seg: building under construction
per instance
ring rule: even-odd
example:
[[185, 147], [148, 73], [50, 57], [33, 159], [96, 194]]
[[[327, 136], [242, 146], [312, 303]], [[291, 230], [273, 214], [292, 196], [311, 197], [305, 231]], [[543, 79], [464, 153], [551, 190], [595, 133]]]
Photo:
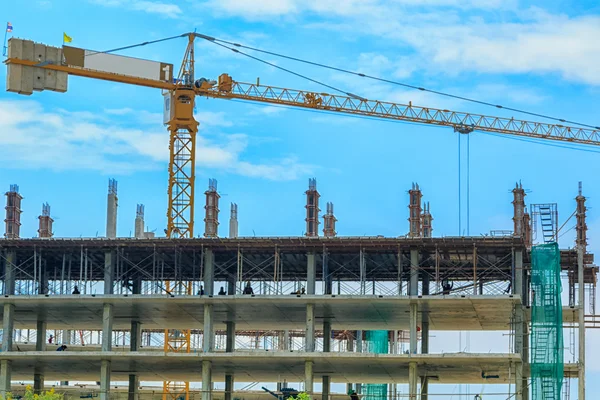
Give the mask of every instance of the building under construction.
[[[239, 50], [257, 50], [275, 57], [293, 58], [193, 32], [121, 48], [130, 49], [168, 40], [188, 39], [181, 66], [63, 45], [62, 49], [29, 40], [10, 38], [7, 48], [7, 91], [27, 95], [46, 90], [66, 93], [69, 75], [161, 90], [164, 96], [164, 121], [169, 133], [168, 204], [164, 239], [145, 229], [145, 206], [137, 205], [134, 238], [117, 237], [118, 182], [109, 181], [105, 238], [55, 238], [49, 204], [44, 204], [39, 220], [39, 238], [23, 239], [20, 233], [23, 198], [14, 184], [6, 194], [5, 238], [0, 240], [3, 332], [0, 359], [0, 395], [20, 391], [15, 382], [33, 381], [34, 391], [40, 392], [48, 382], [60, 382], [62, 391], [83, 397], [178, 400], [247, 399], [275, 397], [286, 400], [293, 384], [313, 398], [357, 397], [368, 400], [399, 399], [430, 400], [451, 398], [446, 385], [475, 384], [502, 388], [485, 394], [486, 399], [547, 400], [570, 398], [572, 379], [577, 381], [577, 400], [585, 400], [585, 330], [595, 324], [595, 291], [597, 268], [587, 250], [586, 201], [580, 186], [573, 205], [577, 233], [574, 247], [558, 249], [559, 230], [557, 204], [525, 204], [525, 191], [519, 182], [513, 190], [513, 229], [475, 236], [435, 237], [434, 215], [417, 182], [408, 190], [408, 225], [397, 237], [339, 237], [333, 203], [328, 202], [322, 216], [316, 179], [309, 180], [303, 237], [243, 237], [238, 233], [238, 204], [231, 204], [228, 236], [219, 231], [220, 195], [213, 179], [205, 193], [204, 235], [195, 238], [195, 147], [198, 124], [194, 116], [195, 98], [226, 99], [444, 127], [464, 136], [476, 131], [585, 145], [600, 145], [600, 128], [537, 122], [367, 99], [351, 93], [333, 94], [236, 81], [229, 74], [197, 79], [194, 64], [195, 40], [203, 40], [320, 85], [317, 81]], [[507, 351], [495, 353], [431, 352], [430, 339], [456, 331], [505, 332], [511, 338]], [[277, 392], [259, 392], [250, 390], [260, 383], [277, 385]], [[563, 279], [568, 287], [568, 304], [563, 304], [561, 293]], [[367, 79], [382, 79], [334, 68]], [[67, 345], [68, 351], [55, 352], [59, 345]]]
[[[519, 183], [513, 190], [514, 231], [467, 237], [434, 237], [429, 203], [423, 203], [421, 189], [414, 183], [408, 194], [408, 232], [397, 237], [338, 237], [333, 205], [329, 202], [323, 218], [323, 236], [319, 236], [319, 195], [315, 178], [310, 180], [306, 196], [306, 233], [304, 237], [245, 237], [238, 235], [238, 205], [232, 203], [228, 235], [219, 235], [219, 197], [216, 180], [210, 180], [206, 196], [204, 238], [186, 239], [155, 238], [144, 229], [144, 205], [137, 205], [134, 238], [117, 238], [117, 182], [109, 181], [105, 238], [53, 238], [50, 206], [44, 203], [39, 220], [39, 238], [20, 238], [21, 193], [15, 184], [6, 194], [5, 238], [1, 240], [3, 324], [0, 392], [19, 391], [14, 382], [32, 381], [37, 392], [50, 382], [61, 382], [61, 389], [68, 395], [139, 398], [200, 398], [204, 399], [269, 398], [270, 394], [247, 390], [242, 383], [277, 383], [279, 391], [292, 383], [315, 398], [348, 397], [330, 388], [339, 383], [367, 399], [448, 399], [448, 384], [494, 384], [505, 389], [501, 393], [520, 399], [568, 399], [571, 380], [578, 380], [581, 394], [585, 369], [585, 326], [594, 323], [596, 272], [592, 255], [586, 252], [585, 198], [580, 191], [576, 197], [577, 240], [575, 248], [558, 250], [555, 242], [558, 232], [556, 204], [546, 204], [525, 206], [525, 191]], [[429, 349], [430, 336], [453, 331], [507, 331], [512, 341], [505, 353], [432, 353]], [[560, 304], [560, 285], [562, 276], [569, 286], [569, 304]], [[562, 348], [569, 348], [574, 357], [563, 359]], [[54, 351], [62, 344], [69, 346], [66, 352]], [[164, 387], [147, 387], [162, 381]]]

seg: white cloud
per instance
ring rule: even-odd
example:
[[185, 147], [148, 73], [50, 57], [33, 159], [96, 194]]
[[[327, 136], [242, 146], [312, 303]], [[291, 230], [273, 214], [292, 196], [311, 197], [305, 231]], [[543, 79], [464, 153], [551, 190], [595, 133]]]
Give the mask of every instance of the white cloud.
[[170, 18], [178, 18], [182, 16], [183, 12], [177, 4], [165, 3], [156, 1], [134, 0], [129, 1], [127, 0], [90, 0], [92, 3], [109, 7], [121, 7], [136, 11], [141, 11], [153, 14], [158, 14]]
[[[446, 76], [463, 72], [480, 72], [494, 74], [555, 74], [566, 80], [600, 86], [600, 15], [573, 16], [551, 14], [537, 8], [518, 8], [518, 1], [486, 0], [397, 0], [393, 1], [373, 0], [352, 0], [340, 2], [336, 0], [266, 0], [258, 2], [249, 2], [245, 0], [210, 0], [205, 4], [219, 14], [241, 17], [245, 19], [271, 21], [274, 16], [292, 18], [297, 25], [317, 29], [328, 35], [327, 31], [340, 30], [358, 40], [363, 35], [369, 35], [402, 48], [402, 54], [411, 53], [410, 58], [399, 60], [387, 60], [383, 58], [369, 60], [376, 71], [378, 63], [390, 62], [396, 66], [395, 77], [407, 77], [417, 68], [436, 75], [442, 70]], [[310, 17], [310, 24], [303, 24], [299, 21], [303, 16]], [[499, 23], [498, 7], [506, 12]]]
[[[126, 127], [120, 124], [118, 117], [135, 115], [144, 120], [155, 114], [129, 109], [111, 109], [101, 113], [54, 111], [45, 110], [37, 101], [0, 101], [0, 158], [20, 168], [64, 170], [93, 170], [108, 173], [124, 174], [147, 170], [164, 169], [168, 160], [168, 134], [160, 122], [153, 127], [146, 125], [143, 129]], [[196, 168], [218, 169], [238, 175], [275, 180], [289, 180], [312, 174], [317, 167], [303, 163], [291, 156], [259, 163], [254, 163], [244, 159], [244, 153], [251, 144], [251, 138], [244, 134], [224, 134], [207, 136], [199, 134], [197, 138]], [[227, 127], [233, 125], [220, 113], [201, 112], [196, 117], [207, 125]]]

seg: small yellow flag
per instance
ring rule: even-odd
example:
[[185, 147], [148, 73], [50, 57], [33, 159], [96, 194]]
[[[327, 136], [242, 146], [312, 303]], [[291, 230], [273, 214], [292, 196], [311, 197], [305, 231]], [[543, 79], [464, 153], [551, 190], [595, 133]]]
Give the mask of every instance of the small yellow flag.
[[63, 42], [66, 43], [70, 43], [72, 42], [72, 38], [65, 33], [63, 31]]

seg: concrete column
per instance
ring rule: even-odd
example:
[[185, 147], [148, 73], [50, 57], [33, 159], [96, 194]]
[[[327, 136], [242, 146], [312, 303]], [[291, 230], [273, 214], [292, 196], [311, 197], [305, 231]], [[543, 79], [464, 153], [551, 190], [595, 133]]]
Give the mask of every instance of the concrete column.
[[315, 332], [314, 309], [314, 304], [307, 304], [306, 319], [305, 347], [305, 352], [315, 352]]
[[118, 202], [116, 192], [114, 193], [109, 193], [107, 200], [107, 210], [106, 233], [106, 238], [116, 238], [117, 212]]
[[[142, 334], [141, 323], [138, 321], [131, 321], [130, 342], [130, 351], [132, 352], [139, 351], [140, 346], [141, 342], [141, 332]], [[134, 374], [129, 374], [128, 400], [137, 400], [139, 397], [139, 377]], [[134, 281], [134, 288], [135, 286], [135, 279]], [[134, 294], [136, 294], [135, 291], [134, 289]]]
[[208, 353], [212, 352], [214, 349], [214, 334], [213, 311], [213, 304], [204, 304], [204, 319], [203, 342], [203, 352]]
[[512, 289], [513, 294], [516, 295], [523, 296], [523, 254], [521, 249], [514, 251], [514, 280], [513, 284]]
[[325, 295], [331, 295], [332, 293], [333, 287], [333, 283], [331, 275], [330, 275], [328, 259], [329, 257], [328, 253], [325, 250], [323, 253], [322, 267], [323, 279], [324, 288], [323, 291]]
[[15, 295], [15, 280], [16, 258], [16, 251], [7, 251], [6, 254], [5, 266], [4, 289], [4, 295]]
[[35, 373], [34, 374], [34, 384], [33, 386], [34, 394], [38, 394], [38, 395], [42, 393], [44, 388], [44, 375], [42, 374], [36, 369]]
[[202, 363], [202, 400], [212, 400], [212, 362], [207, 360], [203, 360]]
[[283, 350], [285, 351], [289, 351], [290, 347], [290, 341], [289, 330], [285, 330], [284, 332], [283, 345]]
[[330, 391], [330, 377], [328, 376], [323, 376], [322, 379], [322, 400], [327, 400], [329, 399]]
[[[331, 352], [331, 338], [332, 330], [330, 321], [323, 321], [323, 352]], [[325, 375], [322, 378], [322, 400], [328, 400], [330, 392], [330, 377]]]
[[305, 361], [305, 391], [312, 399], [314, 390], [313, 369], [313, 361]]
[[141, 294], [142, 288], [142, 277], [138, 275], [132, 280], [132, 294], [136, 295]]
[[140, 384], [138, 375], [131, 374], [129, 375], [128, 392], [128, 400], [137, 400], [139, 397], [139, 388]]
[[8, 360], [0, 360], [0, 396], [5, 399], [7, 398], [7, 393], [11, 392], [11, 380], [12, 362]]
[[112, 346], [113, 316], [113, 305], [106, 303], [103, 306], [103, 317], [102, 340], [102, 351], [108, 352], [112, 350]]
[[227, 282], [227, 294], [230, 295], [235, 295], [236, 293], [236, 278], [234, 277], [230, 277]]
[[109, 295], [114, 293], [114, 277], [116, 262], [116, 253], [113, 251], [106, 251], [105, 254], [104, 277], [104, 294]]
[[234, 389], [234, 376], [230, 374], [226, 375], [225, 376], [225, 390], [224, 399], [226, 400], [230, 400], [234, 397], [232, 396]]
[[578, 373], [578, 400], [585, 400], [585, 306], [584, 257], [584, 250], [582, 245], [579, 245], [577, 249], [578, 277], [578, 316], [579, 320], [578, 331], [578, 362], [579, 366]]
[[14, 326], [14, 314], [15, 308], [14, 304], [5, 304], [3, 314], [3, 331], [2, 352], [8, 352], [12, 351], [13, 344]]
[[418, 381], [417, 368], [417, 363], [415, 362], [410, 362], [409, 365], [409, 400], [417, 400]]
[[111, 367], [111, 362], [108, 360], [101, 360], [100, 383], [100, 400], [110, 400], [110, 389]]
[[[63, 330], [62, 333], [62, 344], [66, 344], [67, 345], [71, 344], [71, 330]], [[60, 385], [63, 386], [68, 386], [69, 382], [70, 381], [60, 381]]]
[[307, 282], [306, 293], [309, 295], [315, 295], [316, 279], [316, 256], [314, 252], [309, 252], [307, 255]]
[[236, 326], [235, 322], [230, 321], [226, 321], [226, 352], [235, 352]]
[[523, 397], [523, 392], [524, 384], [527, 385], [527, 379], [523, 377], [523, 363], [519, 362], [515, 364], [515, 400], [524, 400]]
[[47, 325], [46, 321], [39, 320], [37, 321], [36, 332], [36, 351], [46, 351], [46, 343], [47, 345], [46, 339]]
[[204, 249], [204, 275], [203, 279], [205, 295], [208, 296], [214, 296], [214, 254], [212, 249]]
[[417, 249], [411, 249], [410, 252], [411, 263], [410, 268], [410, 272], [409, 295], [411, 296], [417, 296], [418, 294], [419, 265], [419, 253]]
[[324, 321], [323, 324], [323, 352], [330, 352], [331, 350], [331, 336], [332, 330], [330, 321]]
[[410, 304], [409, 324], [410, 354], [417, 354], [417, 319], [418, 305], [415, 303]]

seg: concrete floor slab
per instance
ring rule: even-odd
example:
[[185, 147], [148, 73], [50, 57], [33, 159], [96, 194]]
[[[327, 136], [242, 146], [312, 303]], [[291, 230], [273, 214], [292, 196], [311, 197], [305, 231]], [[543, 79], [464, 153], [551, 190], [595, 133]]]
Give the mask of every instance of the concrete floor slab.
[[[391, 383], [408, 383], [408, 362], [417, 362], [419, 375], [427, 375], [433, 383], [508, 383], [515, 376], [509, 372], [513, 363], [520, 361], [519, 354], [469, 354], [465, 353], [433, 355], [402, 355], [351, 353], [303, 353], [281, 352], [251, 353], [214, 353], [164, 354], [101, 352], [66, 352], [7, 352], [0, 355], [1, 359], [11, 360], [13, 380], [32, 379], [35, 367], [45, 375], [46, 380], [82, 380], [95, 381], [99, 380], [101, 360], [111, 360], [113, 381], [126, 381], [129, 374], [137, 373], [142, 381], [185, 381], [196, 382], [201, 380], [202, 360], [210, 360], [213, 364], [213, 381], [223, 382], [225, 374], [234, 374], [236, 382], [273, 382], [285, 379], [292, 382], [304, 381], [304, 363], [309, 360], [314, 362], [315, 378], [324, 375], [330, 376], [332, 382]], [[483, 378], [482, 373], [493, 378]]]
[[177, 328], [182, 329], [202, 329], [204, 317], [203, 306], [208, 303], [214, 305], [215, 329], [224, 329], [226, 321], [235, 321], [237, 330], [305, 329], [307, 304], [314, 304], [317, 327], [325, 320], [330, 320], [334, 329], [393, 330], [408, 329], [410, 304], [417, 303], [419, 310], [419, 325], [422, 320], [423, 312], [427, 310], [431, 330], [509, 330], [514, 305], [519, 304], [521, 300], [512, 296], [425, 296], [419, 297], [397, 296], [219, 296], [214, 297], [149, 295], [131, 296], [116, 295], [106, 296], [80, 295], [70, 296], [7, 296], [0, 298], [0, 314], [2, 316], [3, 304], [10, 303], [15, 305], [15, 329], [34, 328], [38, 319], [47, 320], [47, 329], [102, 329], [102, 305], [108, 303], [114, 306], [114, 329], [129, 329], [132, 320], [140, 321], [145, 329]]

